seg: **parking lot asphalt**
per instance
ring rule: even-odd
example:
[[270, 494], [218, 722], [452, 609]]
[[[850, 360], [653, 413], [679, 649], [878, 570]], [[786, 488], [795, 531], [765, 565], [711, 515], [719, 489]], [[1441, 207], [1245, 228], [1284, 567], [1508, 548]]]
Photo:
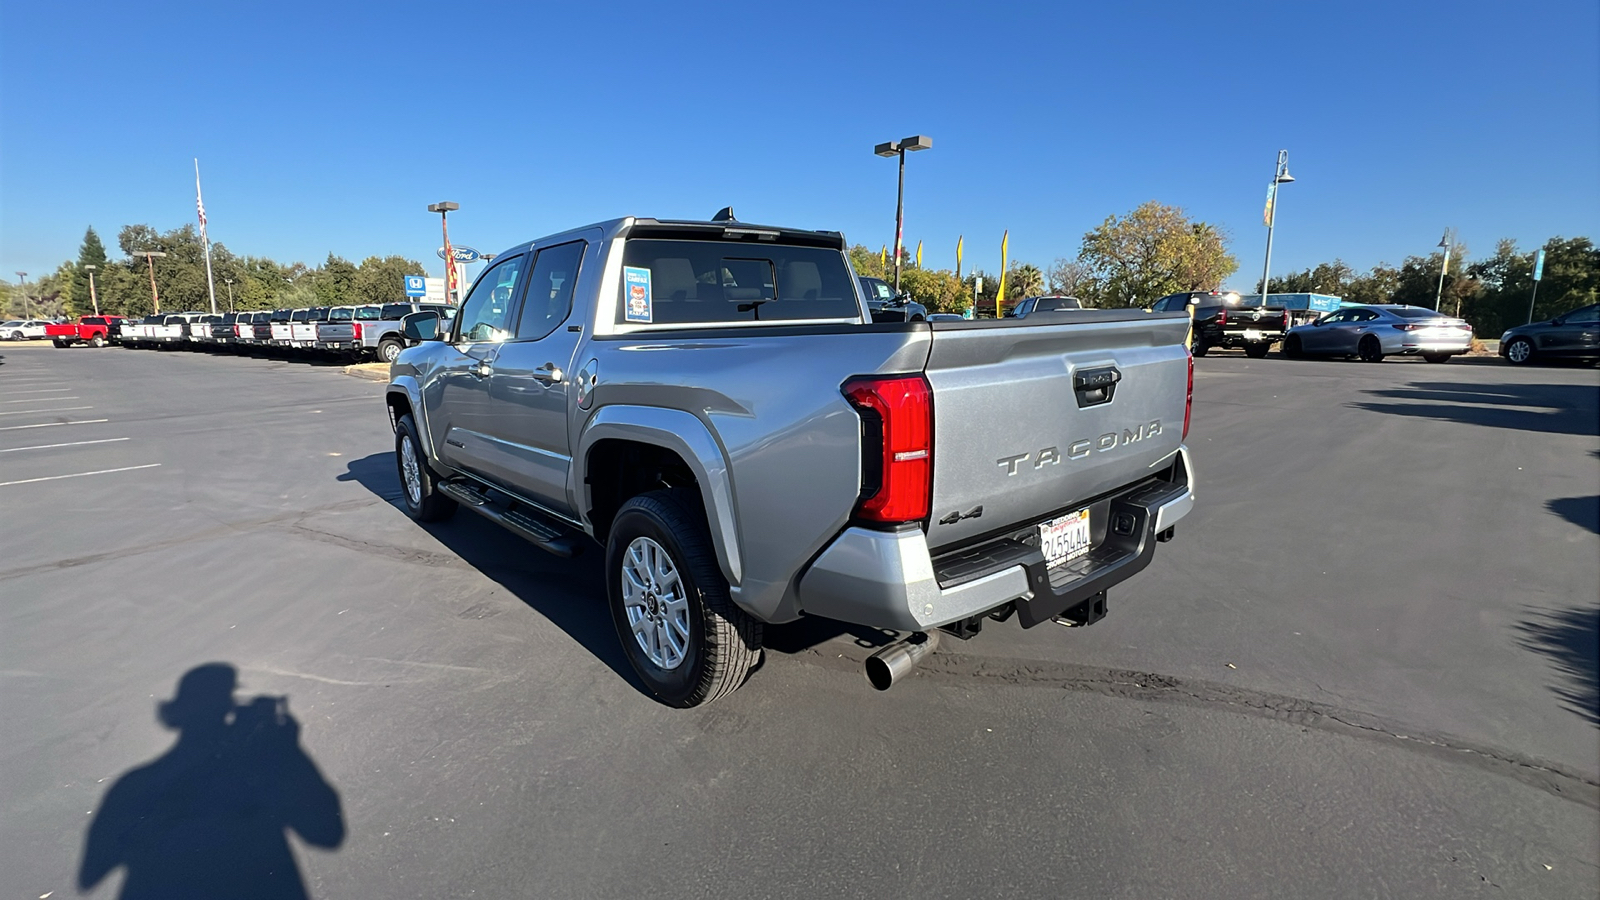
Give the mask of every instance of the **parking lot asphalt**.
[[[1193, 432], [1199, 503], [1149, 569], [1110, 594], [1110, 616], [1089, 629], [992, 625], [968, 643], [951, 639], [905, 684], [874, 694], [858, 668], [882, 635], [811, 621], [769, 629], [764, 665], [735, 695], [696, 711], [661, 708], [634, 685], [603, 607], [598, 553], [558, 561], [469, 514], [424, 529], [401, 512], [381, 385], [349, 377], [334, 366], [186, 353], [0, 346], [0, 796], [0, 885], [13, 896], [66, 896], [118, 863], [141, 877], [208, 878], [242, 896], [250, 862], [273, 858], [282, 837], [217, 827], [264, 782], [276, 785], [300, 880], [311, 896], [837, 896], [1330, 897], [1595, 896], [1600, 890], [1600, 716], [1595, 665], [1600, 592], [1600, 375], [1588, 367], [1511, 368], [1493, 360], [1367, 364], [1214, 356], [1197, 361]], [[299, 737], [233, 771], [207, 770], [199, 693], [177, 691], [179, 677], [208, 662], [233, 668], [240, 700], [284, 697], [275, 732]], [[137, 836], [148, 821], [230, 836], [201, 862], [150, 838], [119, 858], [89, 839], [90, 821]], [[138, 812], [139, 784], [209, 772], [183, 808]], [[116, 896], [120, 869], [89, 887], [93, 896]]]

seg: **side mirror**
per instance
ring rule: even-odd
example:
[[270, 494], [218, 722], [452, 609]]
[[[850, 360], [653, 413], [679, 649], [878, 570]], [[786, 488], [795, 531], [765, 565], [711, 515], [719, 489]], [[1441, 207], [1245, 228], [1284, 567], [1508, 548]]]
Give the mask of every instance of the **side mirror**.
[[1557, 326], [1564, 326], [1566, 323], [1566, 316], [1557, 316], [1551, 320], [1551, 324]]
[[402, 337], [409, 341], [417, 342], [438, 340], [443, 339], [439, 333], [440, 313], [433, 311], [422, 311], [404, 316], [401, 321], [401, 331]]

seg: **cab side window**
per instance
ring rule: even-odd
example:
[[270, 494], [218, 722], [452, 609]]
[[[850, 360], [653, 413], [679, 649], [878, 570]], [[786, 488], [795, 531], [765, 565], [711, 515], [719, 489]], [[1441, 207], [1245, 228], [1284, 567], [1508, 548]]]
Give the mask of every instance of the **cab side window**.
[[518, 279], [521, 274], [525, 257], [519, 255], [497, 263], [478, 278], [457, 317], [458, 328], [456, 341], [469, 343], [505, 341], [510, 338]]
[[575, 283], [587, 244], [583, 240], [539, 249], [530, 274], [516, 334], [518, 340], [538, 340], [552, 333], [570, 314]]

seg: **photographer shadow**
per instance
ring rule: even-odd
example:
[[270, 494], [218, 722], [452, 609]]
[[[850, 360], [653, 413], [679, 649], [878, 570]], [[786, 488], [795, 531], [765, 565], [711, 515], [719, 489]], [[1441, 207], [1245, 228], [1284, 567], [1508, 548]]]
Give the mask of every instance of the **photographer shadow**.
[[191, 668], [179, 681], [175, 698], [158, 704], [159, 721], [180, 733], [177, 742], [158, 759], [123, 774], [105, 794], [90, 824], [78, 876], [78, 889], [89, 892], [119, 866], [127, 870], [119, 896], [125, 900], [204, 896], [272, 900], [302, 900], [309, 896], [286, 835], [291, 830], [312, 846], [333, 850], [342, 843], [346, 832], [338, 795], [299, 744], [299, 728], [282, 697], [258, 697], [243, 705], [236, 704], [237, 673], [232, 665], [212, 663]]

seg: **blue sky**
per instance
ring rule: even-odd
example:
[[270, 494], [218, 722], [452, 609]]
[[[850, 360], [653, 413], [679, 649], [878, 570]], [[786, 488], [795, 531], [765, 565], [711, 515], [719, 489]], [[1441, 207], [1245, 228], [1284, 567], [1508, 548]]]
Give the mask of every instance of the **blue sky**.
[[1447, 225], [1480, 257], [1502, 236], [1530, 246], [1552, 235], [1600, 237], [1600, 6], [1592, 1], [1504, 3], [852, 3], [371, 4], [169, 2], [52, 4], [0, 1], [0, 274], [44, 274], [75, 254], [86, 226], [94, 225], [113, 251], [120, 226], [143, 222], [164, 230], [194, 221], [192, 157], [201, 159], [212, 237], [236, 251], [316, 264], [326, 257], [404, 253], [442, 275], [434, 200], [457, 200], [452, 239], [488, 252], [574, 225], [628, 214], [701, 218], [730, 203], [745, 220], [835, 230], [874, 248], [892, 240], [895, 164], [871, 155], [873, 143], [923, 132], [935, 146], [908, 159], [906, 242], [924, 241], [928, 264], [952, 266], [957, 235], [966, 235], [967, 266], [997, 269], [1001, 232], [1009, 228], [1011, 257], [1039, 264], [1076, 253], [1084, 230], [1153, 198], [1225, 227], [1241, 265], [1235, 288], [1258, 279], [1265, 237], [1260, 211], [1277, 149], [1287, 148], [1295, 177], [1280, 198], [1274, 273], [1338, 257], [1359, 268], [1431, 251]]

